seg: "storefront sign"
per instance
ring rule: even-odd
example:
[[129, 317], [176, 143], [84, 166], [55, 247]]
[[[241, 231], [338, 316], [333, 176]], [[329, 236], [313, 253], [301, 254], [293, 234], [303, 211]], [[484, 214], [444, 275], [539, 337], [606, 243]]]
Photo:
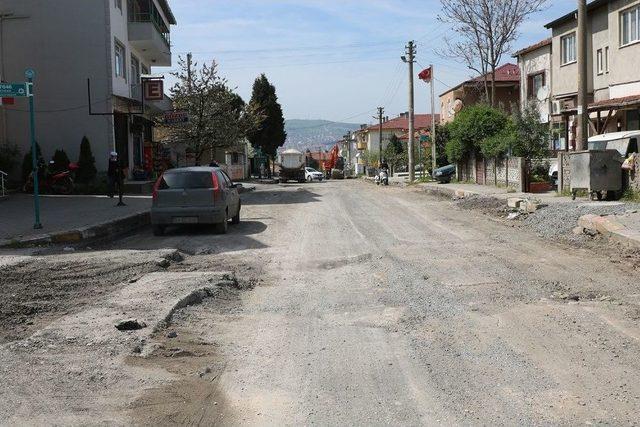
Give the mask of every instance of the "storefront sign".
[[164, 111], [164, 123], [168, 125], [174, 124], [187, 123], [189, 122], [189, 116], [187, 111], [175, 110], [177, 111]]
[[144, 80], [144, 99], [147, 101], [159, 101], [163, 100], [164, 96], [163, 85], [163, 80]]

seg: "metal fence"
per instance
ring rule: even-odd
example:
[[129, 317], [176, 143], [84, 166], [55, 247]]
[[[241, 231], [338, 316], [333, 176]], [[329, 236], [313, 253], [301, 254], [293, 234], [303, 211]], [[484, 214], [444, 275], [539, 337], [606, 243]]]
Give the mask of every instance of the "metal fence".
[[4, 197], [5, 195], [5, 184], [6, 178], [8, 175], [8, 174], [2, 171], [0, 171], [0, 197]]

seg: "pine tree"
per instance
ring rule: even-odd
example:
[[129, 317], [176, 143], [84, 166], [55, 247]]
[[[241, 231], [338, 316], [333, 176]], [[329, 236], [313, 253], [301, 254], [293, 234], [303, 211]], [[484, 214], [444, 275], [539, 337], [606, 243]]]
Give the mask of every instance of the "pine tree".
[[70, 161], [68, 156], [63, 149], [57, 149], [54, 154], [52, 159], [54, 163], [53, 168], [56, 171], [60, 171], [65, 170], [68, 168]]
[[285, 144], [286, 138], [284, 119], [281, 106], [278, 102], [275, 87], [270, 83], [265, 75], [261, 74], [255, 81], [253, 87], [252, 96], [250, 104], [253, 109], [262, 113], [262, 117], [259, 123], [259, 126], [248, 134], [248, 138], [252, 145], [262, 149], [262, 151], [273, 159], [277, 152], [277, 148]]
[[86, 136], [82, 138], [78, 163], [78, 169], [76, 173], [76, 178], [78, 182], [85, 183], [89, 183], [95, 179], [97, 172], [95, 164], [95, 159], [92, 153], [90, 142]]
[[[23, 181], [26, 181], [28, 177], [33, 170], [32, 161], [32, 149], [24, 156], [22, 166], [22, 177]], [[36, 143], [36, 157], [38, 160], [42, 159], [41, 149], [38, 143]]]

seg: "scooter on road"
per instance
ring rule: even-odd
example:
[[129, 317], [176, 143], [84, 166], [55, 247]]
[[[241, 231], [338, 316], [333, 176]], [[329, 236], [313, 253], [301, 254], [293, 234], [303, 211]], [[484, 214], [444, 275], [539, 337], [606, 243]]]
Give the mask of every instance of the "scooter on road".
[[385, 185], [389, 185], [388, 173], [388, 169], [383, 169], [376, 175], [375, 179], [376, 185], [381, 185], [379, 184]]

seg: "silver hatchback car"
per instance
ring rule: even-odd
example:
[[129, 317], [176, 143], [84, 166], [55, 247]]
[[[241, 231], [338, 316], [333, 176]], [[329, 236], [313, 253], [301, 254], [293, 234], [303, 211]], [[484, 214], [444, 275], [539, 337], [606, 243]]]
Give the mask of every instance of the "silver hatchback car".
[[237, 188], [239, 184], [234, 184], [228, 176], [222, 169], [215, 167], [188, 167], [167, 170], [157, 181], [153, 190], [153, 198], [151, 212], [151, 221], [154, 235], [163, 235], [167, 226], [174, 225], [197, 224], [214, 224], [217, 232], [223, 234], [227, 232], [229, 219], [234, 224], [240, 223], [240, 215], [241, 203]]

